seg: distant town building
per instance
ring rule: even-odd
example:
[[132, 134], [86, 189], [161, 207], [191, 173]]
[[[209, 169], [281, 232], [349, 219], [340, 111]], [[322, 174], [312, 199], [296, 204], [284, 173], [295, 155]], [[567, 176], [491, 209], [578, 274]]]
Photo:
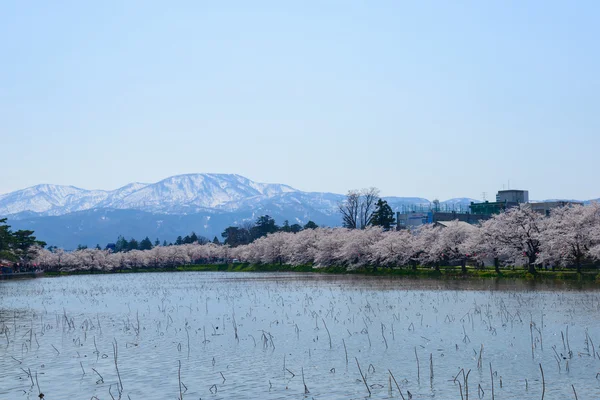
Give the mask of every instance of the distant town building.
[[569, 206], [578, 205], [584, 206], [583, 202], [571, 201], [552, 201], [548, 202], [542, 202], [528, 203], [534, 211], [541, 213], [547, 216], [551, 215], [550, 214], [552, 209]]
[[502, 190], [497, 193], [495, 202], [491, 202], [487, 201], [479, 203], [471, 202], [468, 210], [460, 208], [457, 210], [449, 210], [448, 208], [441, 207], [439, 201], [435, 201], [430, 205], [421, 205], [406, 207], [396, 213], [397, 229], [408, 229], [417, 227], [426, 224], [435, 224], [457, 220], [462, 223], [475, 224], [481, 221], [489, 219], [493, 216], [513, 207], [517, 207], [521, 204], [529, 204], [534, 211], [542, 213], [547, 216], [550, 215], [552, 209], [566, 206], [577, 205], [582, 205], [584, 203], [573, 201], [529, 202], [529, 194], [527, 190]]
[[529, 195], [527, 190], [502, 190], [497, 192], [496, 198], [496, 202], [501, 203], [501, 202], [510, 203], [518, 203], [516, 204], [525, 203], [529, 203]]

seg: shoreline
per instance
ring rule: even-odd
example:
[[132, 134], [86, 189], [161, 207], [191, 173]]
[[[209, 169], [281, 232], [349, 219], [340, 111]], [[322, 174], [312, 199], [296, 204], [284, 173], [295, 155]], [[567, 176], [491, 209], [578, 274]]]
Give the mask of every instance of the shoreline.
[[295, 266], [272, 264], [196, 264], [194, 265], [183, 265], [172, 268], [137, 268], [107, 271], [95, 270], [69, 271], [46, 271], [41, 275], [51, 277], [77, 275], [104, 274], [120, 274], [168, 272], [278, 272], [313, 273], [345, 275], [382, 276], [392, 276], [416, 279], [422, 278], [455, 279], [506, 279], [572, 281], [583, 281], [600, 283], [600, 273], [596, 271], [585, 271], [580, 274], [573, 270], [542, 270], [533, 275], [528, 273], [526, 269], [501, 269], [499, 274], [492, 269], [482, 269], [468, 268], [466, 273], [461, 272], [460, 267], [441, 267], [439, 271], [432, 268], [420, 267], [415, 270], [406, 268], [362, 267], [348, 271], [345, 267], [332, 267], [314, 268], [310, 265]]

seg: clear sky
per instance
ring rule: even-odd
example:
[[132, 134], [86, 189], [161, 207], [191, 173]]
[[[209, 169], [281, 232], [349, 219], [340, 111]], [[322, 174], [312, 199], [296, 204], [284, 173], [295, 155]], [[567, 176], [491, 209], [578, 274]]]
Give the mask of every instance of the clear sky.
[[346, 1], [70, 1], [6, 1], [0, 3], [0, 194], [41, 183], [68, 184], [90, 189], [114, 189], [130, 182], [154, 182], [172, 175], [195, 172], [237, 173], [257, 181], [288, 184], [302, 190], [344, 192], [352, 188], [376, 186], [386, 195], [438, 198], [492, 196], [510, 180], [512, 188], [529, 189], [531, 198], [600, 198], [600, 42], [600, 1]]

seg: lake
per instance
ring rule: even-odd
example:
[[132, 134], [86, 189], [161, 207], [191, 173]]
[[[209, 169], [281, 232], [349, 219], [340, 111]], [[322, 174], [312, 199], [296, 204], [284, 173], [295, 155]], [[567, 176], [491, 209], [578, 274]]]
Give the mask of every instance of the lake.
[[462, 399], [488, 399], [492, 399], [492, 376], [494, 399], [540, 399], [544, 389], [546, 399], [574, 399], [573, 386], [579, 399], [600, 399], [600, 292], [597, 285], [485, 280], [413, 280], [398, 278], [317, 274], [189, 272], [87, 275], [0, 282], [0, 399], [38, 399], [39, 389], [47, 399], [141, 399], [303, 399], [366, 399], [398, 399], [403, 398], [422, 399]]

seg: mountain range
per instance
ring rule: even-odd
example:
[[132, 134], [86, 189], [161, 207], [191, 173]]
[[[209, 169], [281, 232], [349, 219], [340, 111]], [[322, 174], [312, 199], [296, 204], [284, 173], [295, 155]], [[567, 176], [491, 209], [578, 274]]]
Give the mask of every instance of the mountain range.
[[[37, 237], [51, 245], [71, 249], [80, 244], [89, 246], [100, 245], [115, 241], [118, 235], [140, 239], [148, 236], [152, 239], [172, 241], [179, 235], [183, 236], [193, 231], [208, 238], [219, 237], [225, 227], [255, 220], [260, 215], [271, 215], [279, 225], [285, 222], [304, 224], [310, 220], [324, 226], [338, 226], [341, 222], [337, 205], [344, 200], [345, 195], [322, 192], [304, 192], [282, 184], [258, 183], [237, 174], [205, 174], [174, 175], [155, 183], [132, 183], [111, 191], [82, 189], [72, 186], [43, 184], [0, 195], [0, 216], [9, 218], [12, 229], [30, 229], [35, 231]], [[431, 201], [417, 197], [384, 197], [395, 212], [407, 207], [418, 209], [430, 207]], [[469, 203], [477, 201], [469, 198], [458, 198], [439, 202], [444, 207], [457, 210], [467, 210]]]

